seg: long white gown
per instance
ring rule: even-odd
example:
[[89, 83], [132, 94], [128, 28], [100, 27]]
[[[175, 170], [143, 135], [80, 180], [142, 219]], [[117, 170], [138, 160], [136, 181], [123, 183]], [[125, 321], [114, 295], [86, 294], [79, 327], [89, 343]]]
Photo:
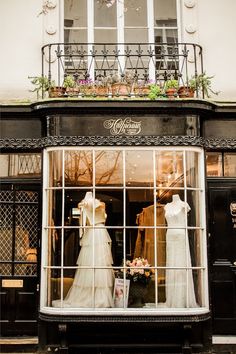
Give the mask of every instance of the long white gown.
[[[188, 238], [185, 233], [185, 224], [187, 213], [190, 209], [189, 205], [176, 196], [174, 194], [174, 201], [165, 205], [165, 217], [168, 225], [168, 229], [166, 235], [166, 267], [191, 267], [191, 262], [189, 244]], [[198, 307], [195, 296], [192, 272], [191, 270], [185, 271], [187, 270], [171, 269], [166, 269], [166, 306], [169, 307], [183, 308], [190, 307]]]
[[[82, 209], [81, 219], [86, 220], [85, 225], [93, 225], [93, 206], [95, 207], [94, 220], [95, 228], [84, 228], [84, 232], [80, 242], [81, 248], [77, 261], [77, 265], [80, 267], [88, 267], [87, 269], [83, 268], [78, 268], [76, 271], [73, 283], [66, 296], [63, 302], [63, 307], [80, 307], [93, 308], [91, 307], [101, 308], [114, 307], [113, 295], [114, 273], [112, 269], [90, 269], [94, 267], [111, 267], [113, 262], [111, 250], [111, 239], [104, 225], [106, 217], [105, 208], [105, 204], [95, 198], [93, 205], [93, 198], [86, 197], [79, 205]], [[60, 300], [53, 301], [53, 306], [60, 306]]]

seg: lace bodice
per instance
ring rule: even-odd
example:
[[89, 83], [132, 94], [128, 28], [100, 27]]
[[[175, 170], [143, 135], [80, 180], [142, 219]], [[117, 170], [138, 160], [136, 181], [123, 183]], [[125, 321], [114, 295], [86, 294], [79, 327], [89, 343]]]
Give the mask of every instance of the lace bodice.
[[180, 201], [176, 203], [172, 202], [167, 204], [164, 209], [165, 209], [165, 217], [167, 221], [169, 227], [185, 227], [186, 217], [186, 212], [190, 211], [190, 207], [187, 202]]

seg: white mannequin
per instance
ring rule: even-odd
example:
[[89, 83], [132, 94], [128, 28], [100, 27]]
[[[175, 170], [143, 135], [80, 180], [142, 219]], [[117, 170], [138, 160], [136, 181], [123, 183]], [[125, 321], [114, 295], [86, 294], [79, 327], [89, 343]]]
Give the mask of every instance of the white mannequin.
[[[105, 203], [93, 198], [92, 192], [87, 192], [84, 198], [78, 205], [81, 210], [81, 215], [80, 222], [82, 233], [80, 242], [81, 248], [77, 262], [78, 268], [76, 271], [73, 283], [66, 297], [63, 301], [63, 307], [82, 307], [91, 308], [96, 307], [105, 308], [114, 306], [113, 297], [114, 274], [111, 267], [113, 262], [111, 250], [111, 239], [104, 225], [106, 220]], [[55, 300], [52, 304], [56, 307], [61, 305], [60, 300]]]
[[[189, 245], [188, 237], [186, 233], [187, 219], [187, 214], [190, 210], [188, 203], [181, 200], [178, 194], [174, 194], [172, 198], [172, 202], [167, 204], [164, 208], [165, 210], [165, 216], [168, 226], [166, 237], [166, 266], [172, 268], [166, 270], [166, 305], [169, 307], [197, 307], [195, 296], [192, 273], [192, 270], [187, 271], [180, 268], [185, 267], [191, 267], [191, 263]], [[187, 283], [188, 285], [188, 300], [187, 297]], [[188, 275], [188, 281], [186, 280]]]

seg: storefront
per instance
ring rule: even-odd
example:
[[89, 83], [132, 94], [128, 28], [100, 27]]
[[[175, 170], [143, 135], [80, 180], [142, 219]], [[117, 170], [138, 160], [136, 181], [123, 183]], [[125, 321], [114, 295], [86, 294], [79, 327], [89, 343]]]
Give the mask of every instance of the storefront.
[[[33, 196], [32, 184], [43, 191], [38, 194], [37, 231], [41, 231], [40, 236], [22, 249], [27, 250], [23, 258], [18, 259], [12, 245], [12, 260], [3, 259], [1, 263], [14, 269], [19, 264], [27, 269], [35, 267], [34, 273], [19, 274], [14, 271], [3, 275], [1, 284], [7, 306], [7, 290], [24, 293], [27, 282], [37, 290], [40, 269], [40, 292], [39, 311], [33, 320], [39, 324], [39, 348], [43, 351], [49, 348], [64, 351], [94, 352], [112, 350], [120, 353], [134, 350], [190, 353], [205, 351], [211, 346], [212, 330], [218, 332], [220, 328], [230, 334], [235, 326], [236, 245], [234, 216], [236, 199], [235, 179], [236, 173], [235, 146], [236, 123], [233, 109], [226, 106], [222, 108], [203, 100], [143, 101], [75, 101], [66, 99], [33, 104], [19, 114], [16, 107], [4, 107], [2, 123], [4, 128], [1, 159], [15, 155], [19, 157], [33, 154], [27, 165], [34, 166], [34, 175], [6, 174], [2, 178], [4, 189], [0, 192], [14, 190], [13, 184], [26, 181], [27, 196]], [[22, 218], [13, 216], [13, 240], [20, 225], [29, 233], [29, 225], [22, 223]], [[219, 294], [224, 287], [227, 299], [223, 308], [219, 301]], [[36, 249], [34, 258], [27, 259], [30, 250]], [[6, 170], [10, 171], [17, 163], [11, 162]], [[4, 198], [1, 211], [9, 204]], [[223, 206], [230, 209], [223, 214]], [[42, 158], [42, 170], [38, 160]], [[16, 121], [21, 128], [16, 129]], [[14, 328], [13, 322], [7, 325]], [[16, 210], [18, 205], [14, 198]], [[38, 303], [34, 300], [35, 309]]]

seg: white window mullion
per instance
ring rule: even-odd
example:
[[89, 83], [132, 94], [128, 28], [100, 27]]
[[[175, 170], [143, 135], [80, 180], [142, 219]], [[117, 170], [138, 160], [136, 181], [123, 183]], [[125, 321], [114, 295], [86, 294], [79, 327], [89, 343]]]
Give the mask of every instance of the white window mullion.
[[[155, 44], [154, 35], [155, 37], [154, 30], [154, 5], [153, 0], [148, 0], [147, 3], [147, 14], [148, 34], [148, 41], [150, 44], [150, 49], [155, 55], [155, 47], [154, 42]], [[149, 64], [149, 79], [153, 81], [155, 81], [155, 57], [153, 56], [150, 61]]]
[[93, 49], [94, 37], [94, 0], [87, 0], [87, 22], [88, 30], [87, 28], [88, 42], [88, 66], [90, 77], [91, 80], [94, 81], [95, 74], [94, 71], [94, 63], [93, 58], [91, 54]]
[[122, 1], [117, 1], [117, 41], [118, 49], [120, 52], [119, 58], [120, 64], [120, 68], [123, 73], [125, 66], [124, 46], [125, 41], [124, 34], [124, 0]]

